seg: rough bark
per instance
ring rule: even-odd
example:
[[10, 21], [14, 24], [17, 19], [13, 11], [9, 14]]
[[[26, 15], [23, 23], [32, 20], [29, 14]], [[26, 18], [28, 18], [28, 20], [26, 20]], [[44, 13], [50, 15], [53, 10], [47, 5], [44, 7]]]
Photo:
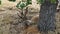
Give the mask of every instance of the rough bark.
[[45, 32], [41, 34], [47, 34], [49, 30], [50, 31], [55, 31], [56, 27], [55, 22], [55, 17], [57, 5], [58, 5], [58, 0], [56, 1], [57, 3], [55, 4], [48, 2], [50, 1], [45, 1], [45, 3], [41, 4], [41, 8], [39, 14], [40, 12], [39, 16], [38, 27], [40, 32]]

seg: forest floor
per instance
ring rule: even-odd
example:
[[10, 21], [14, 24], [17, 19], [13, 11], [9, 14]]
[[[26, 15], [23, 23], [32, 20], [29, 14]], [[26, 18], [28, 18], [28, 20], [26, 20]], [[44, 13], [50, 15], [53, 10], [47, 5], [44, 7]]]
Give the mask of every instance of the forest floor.
[[[17, 8], [15, 7], [18, 2], [9, 2], [6, 0], [1, 0], [3, 1], [1, 6], [0, 4], [0, 34], [11, 34], [10, 29], [11, 26], [12, 28], [12, 32], [13, 30], [12, 34], [18, 34], [16, 32], [20, 30], [22, 29], [19, 29], [20, 25], [18, 25], [15, 27], [15, 25], [12, 25], [10, 24], [12, 21], [17, 22], [16, 20], [18, 19], [17, 13], [19, 13]], [[36, 25], [30, 25], [27, 30], [26, 28], [23, 32], [24, 33], [19, 33], [21, 34], [40, 34], [38, 30]], [[29, 12], [28, 17], [32, 17], [39, 14], [39, 5], [37, 6], [36, 4], [33, 8], [33, 6], [30, 6], [28, 10], [29, 10]], [[57, 34], [59, 31], [59, 34], [60, 34], [60, 16], [60, 12], [57, 12], [56, 15], [56, 28], [57, 28], [55, 33], [53, 33], [53, 34]], [[16, 30], [18, 30], [16, 31], [14, 30], [14, 26]], [[51, 31], [49, 34], [52, 34], [52, 33]], [[17, 19], [14, 18], [17, 17]], [[35, 8], [35, 6], [36, 6], [36, 7]], [[31, 9], [32, 9], [32, 10], [31, 11]], [[14, 16], [14, 17], [13, 18], [13, 16]], [[27, 32], [28, 33], [26, 33], [26, 32]]]

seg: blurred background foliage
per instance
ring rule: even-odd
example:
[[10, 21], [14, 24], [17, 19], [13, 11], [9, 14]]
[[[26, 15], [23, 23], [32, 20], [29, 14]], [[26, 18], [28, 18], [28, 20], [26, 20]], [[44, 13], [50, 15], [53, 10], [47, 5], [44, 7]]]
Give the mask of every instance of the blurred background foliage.
[[0, 6], [1, 4], [1, 0], [0, 1]]
[[15, 2], [17, 0], [7, 0], [10, 1]]
[[[37, 2], [37, 3], [41, 4], [45, 2], [45, 0], [36, 0]], [[56, 0], [50, 0], [51, 3], [56, 3]]]

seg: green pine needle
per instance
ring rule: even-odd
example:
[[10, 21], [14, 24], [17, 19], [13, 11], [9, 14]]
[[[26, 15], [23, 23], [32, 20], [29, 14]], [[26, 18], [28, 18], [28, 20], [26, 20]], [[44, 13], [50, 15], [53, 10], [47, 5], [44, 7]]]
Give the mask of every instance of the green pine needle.
[[25, 2], [22, 1], [20, 2], [16, 5], [17, 8], [21, 8], [22, 9], [30, 4], [32, 4], [32, 0], [28, 0]]
[[27, 0], [26, 5], [32, 4], [32, 0]]
[[22, 8], [26, 7], [26, 3], [22, 2], [20, 2], [15, 6], [18, 8], [24, 9]]
[[20, 5], [21, 8], [23, 9], [25, 6], [26, 8], [26, 4], [22, 2]]
[[41, 4], [44, 3], [45, 0], [37, 0], [37, 3]]

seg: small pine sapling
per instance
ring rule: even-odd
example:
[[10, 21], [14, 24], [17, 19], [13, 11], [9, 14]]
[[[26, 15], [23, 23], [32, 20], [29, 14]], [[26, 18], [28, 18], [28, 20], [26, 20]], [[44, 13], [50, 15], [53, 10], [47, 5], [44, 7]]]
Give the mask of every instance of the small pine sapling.
[[[28, 5], [33, 3], [32, 2], [31, 0], [27, 0], [25, 3], [23, 0], [21, 1], [15, 6], [19, 9], [21, 9], [21, 13], [20, 11], [22, 17], [20, 17], [24, 19], [23, 20], [27, 20], [26, 14], [27, 14], [28, 10]], [[24, 8], [26, 8], [26, 11], [23, 11]], [[25, 18], [26, 18], [26, 19], [25, 19]]]

